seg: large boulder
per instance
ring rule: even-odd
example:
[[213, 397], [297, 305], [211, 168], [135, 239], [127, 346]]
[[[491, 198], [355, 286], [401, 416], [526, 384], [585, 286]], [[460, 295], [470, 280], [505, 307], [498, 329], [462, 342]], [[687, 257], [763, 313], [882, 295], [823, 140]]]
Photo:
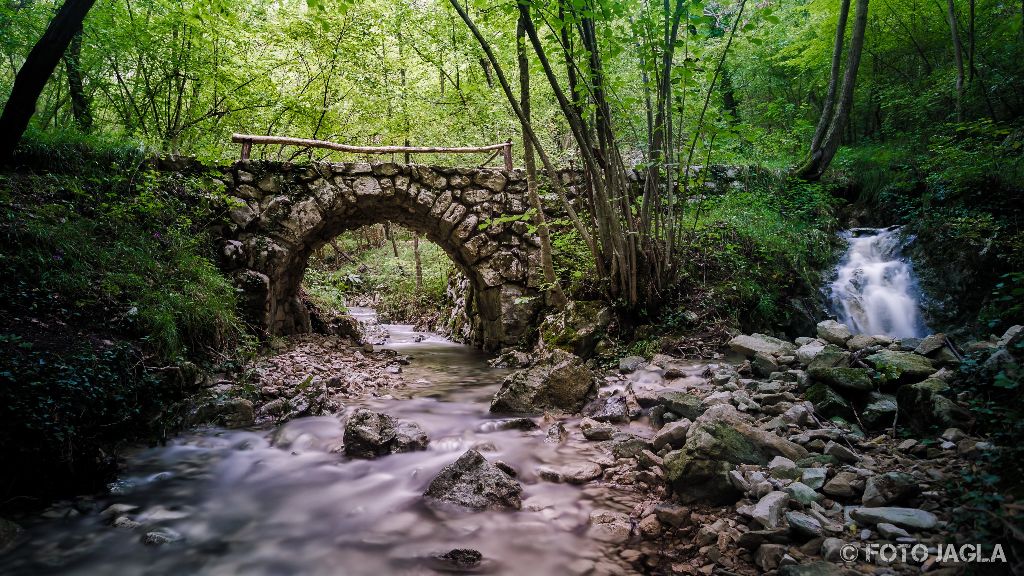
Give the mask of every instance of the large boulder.
[[898, 407], [900, 412], [912, 426], [922, 430], [935, 426], [943, 428], [954, 427], [967, 428], [972, 418], [970, 412], [956, 404], [953, 400], [942, 395], [950, 390], [949, 385], [945, 382], [937, 378], [929, 378], [921, 382], [901, 386], [896, 395]]
[[810, 376], [816, 380], [830, 385], [841, 390], [852, 392], [870, 392], [874, 387], [871, 377], [871, 370], [864, 368], [831, 367], [829, 368], [814, 368], [809, 371]]
[[876, 429], [890, 427], [894, 424], [898, 410], [898, 406], [895, 396], [874, 392], [869, 395], [868, 402], [861, 413], [861, 419], [864, 425], [870, 429]]
[[796, 348], [794, 344], [783, 340], [762, 334], [756, 334], [749, 335], [740, 335], [733, 338], [729, 343], [730, 348], [747, 356], [752, 357], [759, 352], [770, 355], [781, 355], [790, 354], [794, 352]]
[[473, 510], [517, 510], [521, 508], [522, 486], [503, 470], [489, 461], [475, 450], [469, 449], [453, 463], [445, 467], [433, 480], [424, 494], [428, 502], [432, 504], [452, 505]]
[[829, 344], [820, 351], [814, 357], [808, 364], [808, 371], [820, 370], [838, 367], [848, 367], [850, 356], [849, 352], [837, 346]]
[[598, 301], [570, 301], [562, 310], [547, 317], [541, 325], [540, 330], [544, 344], [549, 348], [560, 349], [588, 359], [593, 354], [598, 343], [604, 335], [612, 319], [611, 309], [605, 303]]
[[585, 366], [579, 357], [567, 352], [557, 349], [549, 351], [535, 366], [514, 373], [505, 378], [490, 407], [490, 412], [519, 413], [534, 413], [549, 409], [564, 410], [574, 412], [579, 412], [596, 390], [594, 373]]
[[853, 335], [849, 327], [834, 320], [825, 320], [817, 324], [817, 336], [833, 344], [840, 346], [844, 346]]
[[658, 403], [663, 406], [668, 411], [682, 418], [693, 420], [697, 419], [705, 410], [702, 399], [692, 394], [676, 390], [671, 390], [660, 393], [658, 397]]
[[678, 499], [683, 503], [705, 502], [712, 503], [721, 503], [734, 500], [739, 494], [727, 476], [737, 464], [755, 464], [766, 465], [774, 456], [783, 456], [792, 460], [798, 460], [807, 456], [807, 449], [767, 431], [757, 428], [731, 405], [722, 404], [711, 407], [694, 422], [681, 449], [670, 452], [664, 460], [668, 480], [672, 485]]
[[935, 372], [935, 367], [931, 360], [926, 357], [911, 352], [897, 351], [884, 349], [867, 357], [868, 361], [881, 373], [890, 380], [901, 384], [919, 381], [929, 376]]
[[816, 412], [827, 418], [839, 417], [850, 421], [853, 417], [853, 408], [849, 401], [839, 394], [826, 384], [822, 383], [817, 383], [808, 388], [805, 394], [805, 398], [813, 404]]
[[344, 452], [351, 458], [372, 458], [388, 454], [425, 450], [429, 443], [429, 439], [424, 431], [414, 422], [396, 419], [387, 414], [375, 412], [361, 407], [355, 411], [346, 422], [344, 433]]

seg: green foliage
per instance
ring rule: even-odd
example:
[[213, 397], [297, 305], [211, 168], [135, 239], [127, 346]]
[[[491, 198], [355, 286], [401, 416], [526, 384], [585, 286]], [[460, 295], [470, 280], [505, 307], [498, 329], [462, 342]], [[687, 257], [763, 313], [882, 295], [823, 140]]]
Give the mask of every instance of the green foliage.
[[168, 387], [146, 372], [138, 350], [126, 343], [102, 344], [86, 341], [60, 351], [28, 349], [16, 334], [0, 336], [0, 353], [5, 359], [0, 375], [0, 451], [6, 463], [5, 481], [0, 493], [6, 500], [12, 496], [23, 498], [73, 490], [98, 489], [114, 475], [116, 467], [111, 455], [103, 453], [110, 445], [131, 437], [163, 435], [155, 416], [164, 411], [180, 390]]
[[982, 451], [976, 460], [966, 465], [963, 473], [951, 478], [948, 487], [950, 495], [959, 504], [954, 510], [953, 520], [956, 526], [977, 537], [980, 542], [999, 543], [1019, 549], [1020, 543], [1005, 537], [1007, 525], [1021, 528], [1016, 512], [1003, 506], [1024, 497], [1024, 388], [1024, 374], [1020, 360], [1024, 355], [1024, 345], [1019, 342], [1014, 346], [993, 356], [991, 351], [974, 353], [967, 356], [954, 383], [955, 391], [963, 398], [967, 398], [969, 407], [976, 419], [977, 433], [999, 449]]
[[[8, 175], [0, 177], [0, 233], [3, 237], [0, 264], [0, 292], [7, 300], [9, 309], [42, 315], [51, 314], [141, 338], [150, 351], [166, 358], [236, 341], [242, 330], [236, 317], [234, 289], [207, 256], [208, 246], [200, 230], [214, 218], [211, 212], [218, 191], [205, 177], [162, 175], [134, 166], [113, 165], [103, 168], [79, 163], [75, 174]], [[64, 151], [58, 148], [54, 154], [63, 158]]]
[[835, 199], [823, 185], [800, 182], [757, 182], [748, 190], [734, 189], [707, 199], [691, 234], [686, 238], [685, 277], [679, 289], [683, 295], [677, 306], [701, 311], [703, 316], [725, 319], [746, 327], [761, 327], [788, 324], [795, 312], [789, 300], [793, 298], [812, 298], [821, 282], [821, 270], [832, 258], [835, 239]]
[[327, 309], [343, 310], [350, 305], [374, 305], [382, 322], [414, 322], [436, 316], [442, 305], [449, 276], [453, 270], [452, 261], [438, 245], [422, 239], [419, 244], [423, 278], [422, 288], [417, 291], [415, 273], [415, 257], [411, 233], [393, 226], [399, 256], [394, 256], [392, 245], [381, 237], [379, 241], [368, 247], [358, 241], [359, 232], [346, 233], [338, 237], [338, 245], [354, 259], [340, 262], [334, 256], [333, 248], [326, 248], [321, 258], [312, 262], [305, 275], [303, 282], [304, 290], [315, 303]]

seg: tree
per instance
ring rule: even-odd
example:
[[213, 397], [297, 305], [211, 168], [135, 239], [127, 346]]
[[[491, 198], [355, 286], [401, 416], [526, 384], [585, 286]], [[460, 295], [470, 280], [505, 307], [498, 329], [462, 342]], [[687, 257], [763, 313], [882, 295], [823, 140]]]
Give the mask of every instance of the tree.
[[0, 117], [0, 164], [7, 163], [12, 159], [15, 148], [23, 135], [35, 110], [37, 101], [45, 86], [73, 39], [79, 32], [85, 17], [96, 0], [66, 0], [49, 24], [45, 32], [34, 46], [17, 74], [11, 93]]
[[962, 122], [964, 118], [963, 113], [964, 75], [963, 49], [959, 31], [959, 25], [957, 20], [954, 2], [953, 0], [947, 0], [946, 4], [947, 18], [951, 33], [951, 37], [956, 67], [955, 102], [955, 110], [957, 122]]
[[[541, 263], [544, 280], [547, 287], [549, 303], [554, 306], [563, 306], [567, 300], [554, 271], [549, 230], [542, 203], [539, 196], [538, 189], [536, 163], [533, 145], [527, 134], [527, 127], [525, 123], [521, 123], [522, 134], [524, 146], [524, 162], [526, 166], [529, 200], [534, 214], [533, 218], [541, 244]], [[520, 85], [520, 105], [526, 124], [530, 119], [531, 104], [530, 100], [529, 65], [525, 42], [525, 24], [521, 13], [517, 23], [516, 46]]]
[[[868, 0], [857, 0], [855, 9], [854, 24], [850, 42], [840, 98], [833, 112], [831, 103], [827, 97], [809, 154], [804, 164], [795, 170], [795, 175], [806, 180], [818, 180], [830, 164], [838, 149], [853, 102], [855, 83], [865, 39], [868, 7]], [[838, 78], [838, 61], [841, 57], [844, 41], [846, 12], [848, 13], [849, 0], [843, 0], [833, 53], [832, 66], [829, 91], [834, 98], [835, 84]]]

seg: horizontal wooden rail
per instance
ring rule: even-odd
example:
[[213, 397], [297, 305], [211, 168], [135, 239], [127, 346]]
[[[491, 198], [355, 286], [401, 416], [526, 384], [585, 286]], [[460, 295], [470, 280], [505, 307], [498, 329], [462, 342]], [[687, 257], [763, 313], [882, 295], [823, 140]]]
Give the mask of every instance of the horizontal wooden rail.
[[242, 144], [241, 158], [245, 160], [249, 159], [252, 144], [275, 144], [328, 149], [344, 152], [372, 154], [407, 153], [452, 153], [457, 154], [480, 153], [491, 151], [502, 151], [506, 171], [512, 169], [512, 142], [474, 147], [435, 147], [413, 146], [385, 146], [375, 147], [346, 145], [327, 141], [287, 137], [253, 135], [241, 134], [232, 134], [232, 142]]

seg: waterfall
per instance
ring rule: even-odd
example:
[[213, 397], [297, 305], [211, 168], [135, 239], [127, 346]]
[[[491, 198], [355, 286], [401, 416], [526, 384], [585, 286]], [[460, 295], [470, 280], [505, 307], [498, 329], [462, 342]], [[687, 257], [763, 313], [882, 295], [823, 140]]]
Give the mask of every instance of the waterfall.
[[850, 246], [836, 269], [836, 277], [830, 287], [830, 297], [833, 310], [838, 318], [856, 333], [897, 337], [918, 337], [929, 333], [922, 318], [918, 298], [919, 293], [911, 266], [901, 255], [903, 244], [898, 227], [875, 229], [859, 228], [842, 233]]

